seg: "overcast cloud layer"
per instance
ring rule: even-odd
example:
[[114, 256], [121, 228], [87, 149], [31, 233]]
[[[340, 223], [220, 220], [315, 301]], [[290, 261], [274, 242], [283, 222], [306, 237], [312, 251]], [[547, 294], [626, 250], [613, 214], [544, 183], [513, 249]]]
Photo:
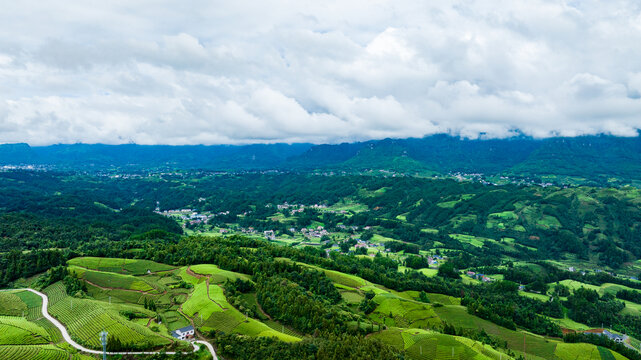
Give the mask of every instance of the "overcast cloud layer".
[[469, 137], [507, 137], [519, 132], [536, 137], [605, 133], [633, 137], [641, 126], [641, 4], [638, 0], [570, 1], [525, 0], [427, 2], [394, 0], [334, 1], [78, 1], [4, 0], [0, 18], [0, 143], [27, 142], [34, 145], [83, 142], [87, 143], [202, 144], [276, 142], [338, 142], [390, 137], [417, 137], [442, 132]]

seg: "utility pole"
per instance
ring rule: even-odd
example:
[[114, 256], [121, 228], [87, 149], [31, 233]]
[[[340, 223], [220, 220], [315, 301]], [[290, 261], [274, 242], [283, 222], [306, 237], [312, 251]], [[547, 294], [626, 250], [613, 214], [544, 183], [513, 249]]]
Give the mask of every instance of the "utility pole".
[[103, 360], [106, 360], [107, 358], [106, 349], [107, 341], [107, 337], [108, 333], [106, 331], [102, 331], [100, 334], [100, 339], [103, 349]]

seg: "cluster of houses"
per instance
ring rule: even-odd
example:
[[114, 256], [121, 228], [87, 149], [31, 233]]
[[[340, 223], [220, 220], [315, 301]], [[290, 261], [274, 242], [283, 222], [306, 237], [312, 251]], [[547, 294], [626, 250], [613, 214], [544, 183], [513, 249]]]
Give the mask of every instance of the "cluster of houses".
[[468, 271], [467, 270], [466, 275], [474, 279], [479, 280], [483, 282], [491, 282], [495, 280], [493, 279], [488, 276], [484, 274], [478, 273], [476, 273], [472, 271]]
[[439, 264], [439, 260], [443, 260], [443, 257], [442, 257], [438, 255], [431, 256], [431, 255], [427, 257], [427, 259], [429, 266], [438, 266]]
[[[338, 228], [342, 230], [351, 230], [356, 231], [359, 229], [358, 226], [346, 226], [342, 224], [338, 224], [337, 227]], [[371, 227], [368, 226], [363, 229], [368, 230], [371, 228]]]
[[[611, 276], [623, 278], [631, 280], [638, 281], [638, 277], [634, 276], [628, 276], [624, 275], [616, 274], [612, 272], [606, 271], [599, 269], [595, 269], [594, 272], [596, 273], [600, 273], [604, 272]], [[587, 272], [583, 270], [577, 270], [574, 266], [570, 266], [569, 268], [568, 266], [568, 271], [573, 272], [578, 272], [583, 276], [587, 274]]]
[[384, 245], [380, 243], [374, 243], [362, 240], [363, 239], [357, 239], [357, 243], [355, 245], [355, 249], [363, 248], [367, 249], [372, 248], [376, 249], [380, 251], [385, 251], [389, 252], [389, 249], [384, 249]]
[[[319, 226], [315, 228], [301, 228], [300, 231], [301, 234], [308, 238], [321, 238], [326, 235], [331, 234], [321, 226]], [[274, 230], [267, 230], [263, 232], [264, 237], [269, 240], [276, 240], [276, 235]], [[250, 227], [249, 229], [241, 229], [241, 231], [246, 232], [255, 232], [254, 229]], [[289, 231], [294, 233], [300, 232], [296, 228], [290, 228]]]
[[225, 211], [219, 212], [215, 214], [208, 213], [204, 214], [199, 213], [195, 210], [191, 209], [181, 209], [160, 211], [158, 206], [156, 208], [155, 213], [168, 217], [176, 217], [187, 222], [191, 225], [195, 225], [205, 223], [210, 219], [216, 216], [221, 215], [228, 215], [230, 211]]
[[[293, 215], [297, 213], [303, 212], [305, 208], [322, 209], [328, 208], [326, 207], [328, 206], [321, 204], [316, 204], [307, 206], [302, 204], [288, 204], [286, 201], [285, 203], [276, 205], [276, 206], [279, 211], [282, 210], [289, 210], [290, 214]], [[271, 207], [270, 203], [265, 207]]]
[[329, 231], [325, 230], [323, 226], [319, 226], [316, 228], [302, 228], [300, 232], [304, 235], [304, 236], [309, 237], [321, 238], [322, 236], [329, 235]]

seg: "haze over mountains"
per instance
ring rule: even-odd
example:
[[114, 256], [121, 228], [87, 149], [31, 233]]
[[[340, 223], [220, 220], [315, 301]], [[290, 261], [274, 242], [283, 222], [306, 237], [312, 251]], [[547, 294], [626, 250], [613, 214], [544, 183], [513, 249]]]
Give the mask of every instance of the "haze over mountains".
[[460, 172], [473, 173], [522, 175], [527, 176], [552, 174], [562, 176], [581, 177], [594, 180], [606, 180], [611, 177], [627, 180], [639, 179], [641, 172], [641, 137], [590, 136], [563, 138], [534, 139], [524, 137], [487, 140], [470, 140], [444, 135], [437, 135], [423, 138], [391, 139], [331, 145], [296, 144], [259, 144], [239, 146], [220, 145], [210, 146], [200, 146], [74, 144], [67, 145], [33, 146], [26, 144], [0, 144], [0, 165], [44, 165], [62, 169], [86, 169], [123, 168], [138, 169], [171, 168], [176, 169], [247, 170], [275, 169], [284, 170], [335, 170], [356, 171], [384, 169], [407, 173], [427, 172], [444, 173]]

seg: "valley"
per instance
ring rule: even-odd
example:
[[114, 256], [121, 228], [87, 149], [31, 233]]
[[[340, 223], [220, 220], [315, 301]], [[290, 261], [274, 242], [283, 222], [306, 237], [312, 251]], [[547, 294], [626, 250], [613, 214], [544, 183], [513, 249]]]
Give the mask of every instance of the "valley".
[[[194, 337], [212, 345], [221, 359], [240, 359], [280, 355], [284, 358], [343, 358], [418, 359], [636, 359], [640, 357], [641, 265], [638, 241], [639, 191], [632, 187], [605, 188], [578, 186], [489, 185], [474, 181], [383, 176], [246, 173], [240, 174], [175, 173], [112, 177], [33, 171], [0, 172], [3, 246], [1, 276], [5, 288], [33, 288], [48, 296], [50, 315], [66, 328], [72, 341], [93, 351], [100, 351], [99, 332], [109, 332], [107, 351], [117, 353], [183, 352], [185, 358], [206, 359], [212, 356], [204, 347], [195, 353], [189, 342], [175, 338], [176, 330], [194, 329]], [[32, 293], [15, 290], [0, 293], [2, 325], [8, 330], [0, 341], [0, 355], [14, 359], [47, 356], [90, 358], [93, 354], [74, 349], [40, 312], [41, 300]]]

